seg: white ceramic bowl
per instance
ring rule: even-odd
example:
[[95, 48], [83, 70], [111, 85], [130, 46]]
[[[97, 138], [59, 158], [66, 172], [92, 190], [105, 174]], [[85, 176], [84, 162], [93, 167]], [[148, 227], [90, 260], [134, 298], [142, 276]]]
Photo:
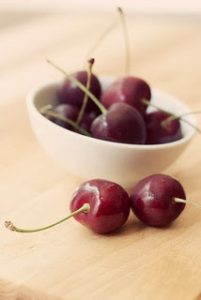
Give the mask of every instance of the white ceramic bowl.
[[[177, 141], [171, 143], [156, 145], [136, 145], [110, 142], [88, 137], [65, 129], [53, 123], [40, 114], [39, 109], [45, 105], [55, 103], [57, 82], [42, 85], [31, 92], [27, 97], [27, 103], [30, 120], [34, 132], [39, 142], [49, 155], [57, 161], [67, 172], [78, 176], [86, 180], [94, 178], [103, 178], [117, 182], [127, 187], [133, 184], [136, 180], [140, 179], [144, 176], [149, 175], [153, 173], [162, 172], [175, 162], [185, 149], [191, 140], [196, 130], [182, 121], [182, 130], [184, 137]], [[190, 111], [182, 102], [175, 98], [160, 91], [152, 90], [152, 103], [156, 104], [162, 108], [179, 115]], [[196, 126], [196, 120], [194, 116], [190, 115], [184, 118]], [[102, 80], [103, 88], [107, 86], [112, 81], [109, 79]]]

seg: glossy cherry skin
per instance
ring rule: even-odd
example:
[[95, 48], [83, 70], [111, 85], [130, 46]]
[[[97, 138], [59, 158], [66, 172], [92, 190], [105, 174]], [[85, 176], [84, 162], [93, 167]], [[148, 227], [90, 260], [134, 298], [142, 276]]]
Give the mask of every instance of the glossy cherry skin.
[[142, 101], [143, 99], [150, 100], [151, 96], [151, 91], [149, 85], [143, 80], [139, 78], [131, 76], [125, 76], [127, 77], [122, 77], [113, 82], [106, 90], [102, 93], [101, 100], [103, 104], [106, 108], [110, 107], [112, 104], [117, 103], [124, 103], [128, 104], [132, 106], [140, 112], [143, 117], [147, 108], [147, 107]]
[[78, 189], [73, 196], [71, 203], [71, 210], [72, 212], [80, 208], [83, 204], [88, 203], [90, 207], [89, 212], [85, 213], [81, 213], [75, 216], [74, 218], [83, 225], [88, 227], [97, 233], [102, 234], [110, 233], [118, 229], [127, 221], [130, 209], [130, 200], [128, 195], [126, 191], [119, 185], [115, 183], [106, 180], [100, 179], [93, 179], [95, 180], [90, 180], [82, 184]]
[[123, 103], [116, 103], [111, 106], [108, 110], [106, 114], [103, 114], [97, 117], [93, 122], [91, 126], [91, 132], [93, 137], [104, 140], [122, 143], [137, 144], [145, 144], [146, 134], [145, 124], [143, 119], [139, 112], [134, 108], [127, 104]]
[[[84, 98], [84, 92], [79, 89], [73, 82], [67, 79], [65, 79], [58, 89], [58, 99], [59, 103], [64, 103], [73, 105], [79, 108], [79, 110], [81, 106]], [[92, 73], [90, 88], [89, 90], [99, 99], [101, 94], [101, 86], [99, 81], [97, 77], [93, 74]], [[84, 85], [86, 86], [87, 82], [87, 76], [88, 76], [86, 71], [81, 71], [71, 74]], [[86, 111], [92, 111], [90, 110], [100, 111], [91, 99], [88, 99], [88, 103], [86, 109]]]
[[130, 196], [131, 200], [131, 206], [134, 213], [141, 221], [147, 225], [152, 226], [161, 227], [169, 225], [173, 221], [179, 216], [185, 207], [185, 203], [178, 203], [174, 201], [174, 198], [186, 199], [186, 195], [182, 186], [177, 180], [167, 175], [159, 174], [155, 174], [147, 177], [138, 182], [134, 188]]
[[181, 129], [180, 121], [178, 119], [172, 120], [168, 121], [170, 122], [163, 123], [163, 121], [166, 121], [171, 115], [167, 113], [160, 111], [153, 111], [155, 112], [148, 113], [145, 118], [145, 119], [147, 134], [146, 144], [159, 144], [168, 143], [179, 140], [183, 137]]

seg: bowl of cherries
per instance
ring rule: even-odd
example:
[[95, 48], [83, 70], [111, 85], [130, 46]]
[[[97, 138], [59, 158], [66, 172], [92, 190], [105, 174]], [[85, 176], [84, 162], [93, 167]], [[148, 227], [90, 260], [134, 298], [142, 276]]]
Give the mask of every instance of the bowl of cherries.
[[42, 147], [68, 172], [84, 179], [93, 178], [103, 178], [114, 181], [127, 186], [144, 176], [154, 173], [159, 173], [167, 169], [182, 153], [192, 139], [196, 131], [196, 119], [187, 106], [180, 100], [175, 97], [153, 88], [143, 79], [130, 75], [117, 78], [99, 78], [91, 71], [94, 60], [90, 59], [88, 63], [88, 69], [69, 74], [59, 67], [51, 62], [50, 63], [65, 75], [63, 82], [51, 82], [38, 87], [28, 95], [27, 100], [28, 111], [33, 130]]

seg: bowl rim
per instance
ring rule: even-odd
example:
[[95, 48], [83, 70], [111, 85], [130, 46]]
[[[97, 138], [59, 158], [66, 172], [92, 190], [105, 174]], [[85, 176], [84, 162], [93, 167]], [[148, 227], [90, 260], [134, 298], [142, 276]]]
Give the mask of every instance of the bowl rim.
[[[30, 90], [26, 97], [26, 102], [28, 110], [32, 112], [43, 120], [48, 122], [50, 126], [56, 127], [57, 129], [62, 131], [66, 134], [69, 134], [86, 141], [90, 139], [92, 143], [100, 144], [111, 147], [126, 149], [147, 150], [147, 151], [155, 149], [162, 149], [173, 148], [185, 144], [192, 139], [196, 132], [196, 129], [192, 127], [190, 131], [184, 137], [179, 140], [167, 143], [159, 144], [129, 144], [110, 141], [98, 139], [93, 137], [83, 135], [73, 131], [69, 130], [58, 125], [48, 119], [40, 113], [35, 104], [35, 99], [37, 94], [44, 89], [51, 88], [62, 83], [58, 80], [52, 80], [50, 81], [46, 81]], [[178, 98], [173, 95], [158, 89], [152, 88], [152, 90], [165, 96], [173, 99], [182, 105], [185, 110], [190, 112], [189, 107]], [[100, 81], [110, 81], [115, 78], [111, 76], [109, 77], [99, 77]], [[197, 120], [194, 115], [190, 117], [193, 119], [193, 125], [197, 126]]]

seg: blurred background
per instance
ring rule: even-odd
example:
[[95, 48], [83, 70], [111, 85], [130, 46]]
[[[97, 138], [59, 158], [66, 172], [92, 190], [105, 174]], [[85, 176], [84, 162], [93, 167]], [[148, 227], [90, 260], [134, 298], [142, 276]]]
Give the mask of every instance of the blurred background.
[[140, 0], [136, 1], [128, 0], [103, 0], [99, 1], [87, 0], [31, 0], [28, 1], [24, 0], [1, 0], [0, 2], [2, 10], [17, 11], [52, 11], [56, 12], [67, 11], [88, 11], [90, 10], [98, 12], [109, 12], [113, 11], [114, 7], [119, 6], [124, 6], [131, 13], [161, 13], [165, 14], [169, 13], [176, 14], [174, 13], [185, 14], [199, 14], [201, 11], [201, 0], [175, 0], [177, 1], [171, 0], [167, 1], [163, 0]]
[[[200, 72], [200, 46], [201, 32], [200, 28], [201, 18], [201, 0], [168, 0], [144, 0], [138, 1], [124, 0], [120, 1], [108, 0], [95, 1], [90, 0], [0, 0], [0, 43], [1, 47], [0, 68], [1, 80], [0, 84], [1, 94], [8, 96], [8, 82], [16, 84], [15, 96], [19, 93], [24, 95], [32, 86], [49, 79], [62, 77], [45, 62], [46, 58], [52, 58], [70, 72], [84, 67], [88, 55], [94, 56], [96, 60], [94, 70], [101, 75], [120, 75], [124, 70], [125, 50], [121, 27], [115, 7], [120, 6], [125, 10], [129, 30], [131, 59], [130, 64], [131, 72], [145, 78], [154, 85], [185, 97], [183, 85], [190, 85], [192, 80], [197, 83]], [[113, 22], [117, 22], [115, 28], [107, 34], [102, 42], [93, 52], [91, 51], [101, 35]], [[183, 75], [187, 69], [188, 76]]]

